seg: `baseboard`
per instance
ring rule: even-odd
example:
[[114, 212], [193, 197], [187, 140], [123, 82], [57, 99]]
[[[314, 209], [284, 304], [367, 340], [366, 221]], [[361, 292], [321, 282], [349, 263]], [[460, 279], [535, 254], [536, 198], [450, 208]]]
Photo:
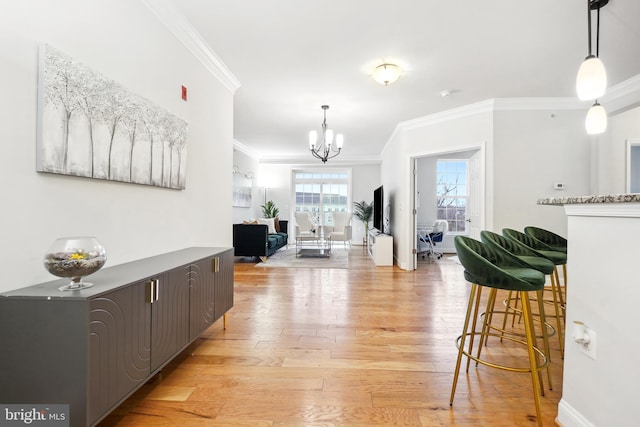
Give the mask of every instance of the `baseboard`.
[[558, 415], [555, 423], [562, 427], [597, 427], [590, 422], [579, 412], [564, 400], [562, 398], [558, 406]]

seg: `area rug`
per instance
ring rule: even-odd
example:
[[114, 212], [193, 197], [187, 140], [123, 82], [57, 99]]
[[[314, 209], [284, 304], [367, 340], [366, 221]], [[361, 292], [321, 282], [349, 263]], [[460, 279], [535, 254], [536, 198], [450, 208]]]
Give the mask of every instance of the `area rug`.
[[315, 268], [338, 269], [347, 269], [349, 266], [348, 255], [349, 251], [342, 248], [334, 247], [329, 258], [311, 257], [296, 257], [296, 250], [295, 245], [291, 245], [286, 248], [281, 248], [274, 254], [268, 258], [266, 263], [260, 262], [255, 265], [259, 268], [281, 267], [296, 268]]

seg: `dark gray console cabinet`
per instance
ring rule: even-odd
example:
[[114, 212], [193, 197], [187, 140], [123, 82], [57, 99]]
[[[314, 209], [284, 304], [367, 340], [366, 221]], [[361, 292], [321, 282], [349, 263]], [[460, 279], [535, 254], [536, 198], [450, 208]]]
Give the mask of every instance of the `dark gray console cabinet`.
[[95, 425], [155, 374], [233, 306], [233, 248], [189, 248], [104, 269], [86, 278], [95, 286], [79, 291], [58, 291], [66, 280], [58, 280], [0, 294], [0, 402], [22, 404], [70, 404], [71, 427]]

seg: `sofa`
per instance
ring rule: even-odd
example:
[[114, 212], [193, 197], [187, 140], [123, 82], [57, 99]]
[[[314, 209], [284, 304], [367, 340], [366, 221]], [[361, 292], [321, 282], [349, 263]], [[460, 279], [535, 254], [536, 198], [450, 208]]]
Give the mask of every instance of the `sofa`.
[[259, 256], [262, 262], [266, 262], [268, 257], [287, 244], [288, 240], [288, 220], [279, 220], [279, 232], [269, 234], [267, 224], [233, 224], [233, 243], [235, 256]]

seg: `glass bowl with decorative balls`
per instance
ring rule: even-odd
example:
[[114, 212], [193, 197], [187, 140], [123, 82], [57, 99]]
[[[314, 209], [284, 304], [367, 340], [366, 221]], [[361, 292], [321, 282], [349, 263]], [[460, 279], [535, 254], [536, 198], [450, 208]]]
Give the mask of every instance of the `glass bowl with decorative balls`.
[[50, 273], [56, 276], [64, 278], [70, 278], [70, 283], [59, 288], [61, 291], [72, 290], [79, 290], [93, 286], [93, 284], [84, 282], [83, 278], [98, 271], [106, 262], [107, 256], [104, 248], [95, 237], [69, 237], [56, 239], [48, 250], [44, 258], [44, 267]]

